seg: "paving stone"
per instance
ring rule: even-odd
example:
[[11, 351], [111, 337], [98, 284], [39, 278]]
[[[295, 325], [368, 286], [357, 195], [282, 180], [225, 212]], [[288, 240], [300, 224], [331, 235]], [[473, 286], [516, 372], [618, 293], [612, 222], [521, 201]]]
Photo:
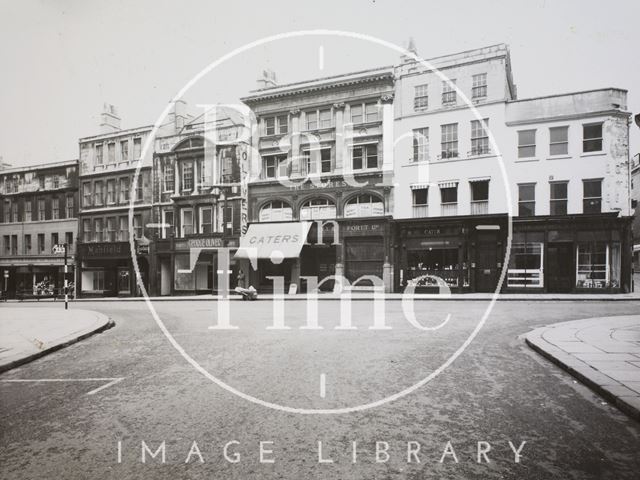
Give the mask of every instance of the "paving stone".
[[640, 382], [625, 382], [625, 386], [634, 391], [640, 394]]

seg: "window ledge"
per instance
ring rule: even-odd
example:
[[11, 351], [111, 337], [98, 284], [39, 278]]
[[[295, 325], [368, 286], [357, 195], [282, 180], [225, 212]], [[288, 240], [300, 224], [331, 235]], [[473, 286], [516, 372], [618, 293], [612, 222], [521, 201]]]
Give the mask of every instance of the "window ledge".
[[559, 160], [570, 159], [573, 157], [570, 155], [551, 155], [547, 157], [547, 160]]
[[537, 162], [541, 159], [533, 157], [535, 158], [519, 158], [515, 160], [515, 163], [520, 163], [533, 162]]
[[606, 155], [606, 153], [605, 151], [599, 151], [595, 152], [584, 152], [580, 154], [580, 157], [602, 156]]

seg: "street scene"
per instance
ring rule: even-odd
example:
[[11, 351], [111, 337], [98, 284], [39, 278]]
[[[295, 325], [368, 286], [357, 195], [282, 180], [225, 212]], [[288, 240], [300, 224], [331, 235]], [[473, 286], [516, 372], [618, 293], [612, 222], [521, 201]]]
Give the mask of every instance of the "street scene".
[[0, 101], [6, 113], [0, 123], [0, 479], [184, 478], [455, 479], [635, 479], [640, 471], [640, 101], [640, 69], [630, 58], [639, 6], [615, 0], [618, 24], [602, 24], [601, 6], [594, 1], [481, 3], [459, 0], [445, 9], [426, 1], [395, 5], [380, 1], [314, 5], [286, 0], [272, 4], [216, 4], [194, 0], [187, 8], [174, 2], [0, 2], [5, 49], [0, 49]]

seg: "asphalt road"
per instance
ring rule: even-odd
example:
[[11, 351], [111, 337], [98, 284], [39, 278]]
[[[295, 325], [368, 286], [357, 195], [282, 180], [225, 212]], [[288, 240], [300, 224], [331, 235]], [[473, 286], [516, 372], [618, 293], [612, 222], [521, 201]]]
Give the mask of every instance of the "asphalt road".
[[[266, 328], [273, 323], [271, 302], [233, 302], [231, 330], [209, 330], [216, 322], [215, 302], [157, 302], [159, 317], [185, 354], [220, 382], [256, 400], [243, 399], [203, 375], [172, 346], [142, 302], [84, 302], [79, 307], [101, 311], [116, 320], [114, 328], [0, 376], [0, 477], [8, 479], [60, 478], [64, 479], [301, 478], [404, 478], [635, 479], [640, 469], [640, 425], [622, 414], [546, 360], [529, 350], [519, 336], [532, 328], [561, 321], [591, 317], [632, 314], [640, 312], [640, 302], [499, 302], [474, 340], [444, 371], [417, 390], [384, 403], [434, 372], [457, 351], [477, 325], [488, 302], [416, 302], [416, 315], [423, 325], [436, 326], [450, 315], [449, 321], [439, 330], [420, 331], [403, 318], [400, 302], [388, 302], [385, 308], [387, 330], [371, 330], [375, 314], [371, 302], [352, 302], [353, 330], [336, 330], [341, 311], [339, 302], [320, 302], [319, 320], [322, 330], [300, 330], [308, 318], [303, 301], [285, 304], [285, 330]], [[290, 411], [357, 409], [374, 401], [382, 405], [349, 413], [301, 414]], [[165, 463], [147, 453], [142, 463], [143, 441], [153, 453], [164, 441]], [[478, 444], [491, 450], [477, 462]], [[6, 382], [14, 380], [62, 380], [54, 382]], [[524, 442], [518, 464], [513, 451]], [[123, 379], [95, 392], [109, 381], [95, 379]], [[258, 402], [268, 402], [289, 411], [273, 409]], [[322, 464], [318, 456], [318, 442], [322, 442]]]

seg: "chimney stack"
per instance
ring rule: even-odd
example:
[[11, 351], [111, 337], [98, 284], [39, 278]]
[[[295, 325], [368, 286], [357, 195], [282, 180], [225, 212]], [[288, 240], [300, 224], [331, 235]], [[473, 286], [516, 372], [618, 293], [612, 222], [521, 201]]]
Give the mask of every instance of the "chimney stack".
[[103, 106], [103, 110], [100, 116], [100, 127], [101, 133], [111, 133], [119, 131], [121, 128], [121, 119], [118, 115], [116, 107], [113, 105], [105, 103]]
[[276, 73], [271, 70], [267, 69], [262, 71], [262, 77], [257, 80], [258, 89], [271, 88], [277, 86]]

